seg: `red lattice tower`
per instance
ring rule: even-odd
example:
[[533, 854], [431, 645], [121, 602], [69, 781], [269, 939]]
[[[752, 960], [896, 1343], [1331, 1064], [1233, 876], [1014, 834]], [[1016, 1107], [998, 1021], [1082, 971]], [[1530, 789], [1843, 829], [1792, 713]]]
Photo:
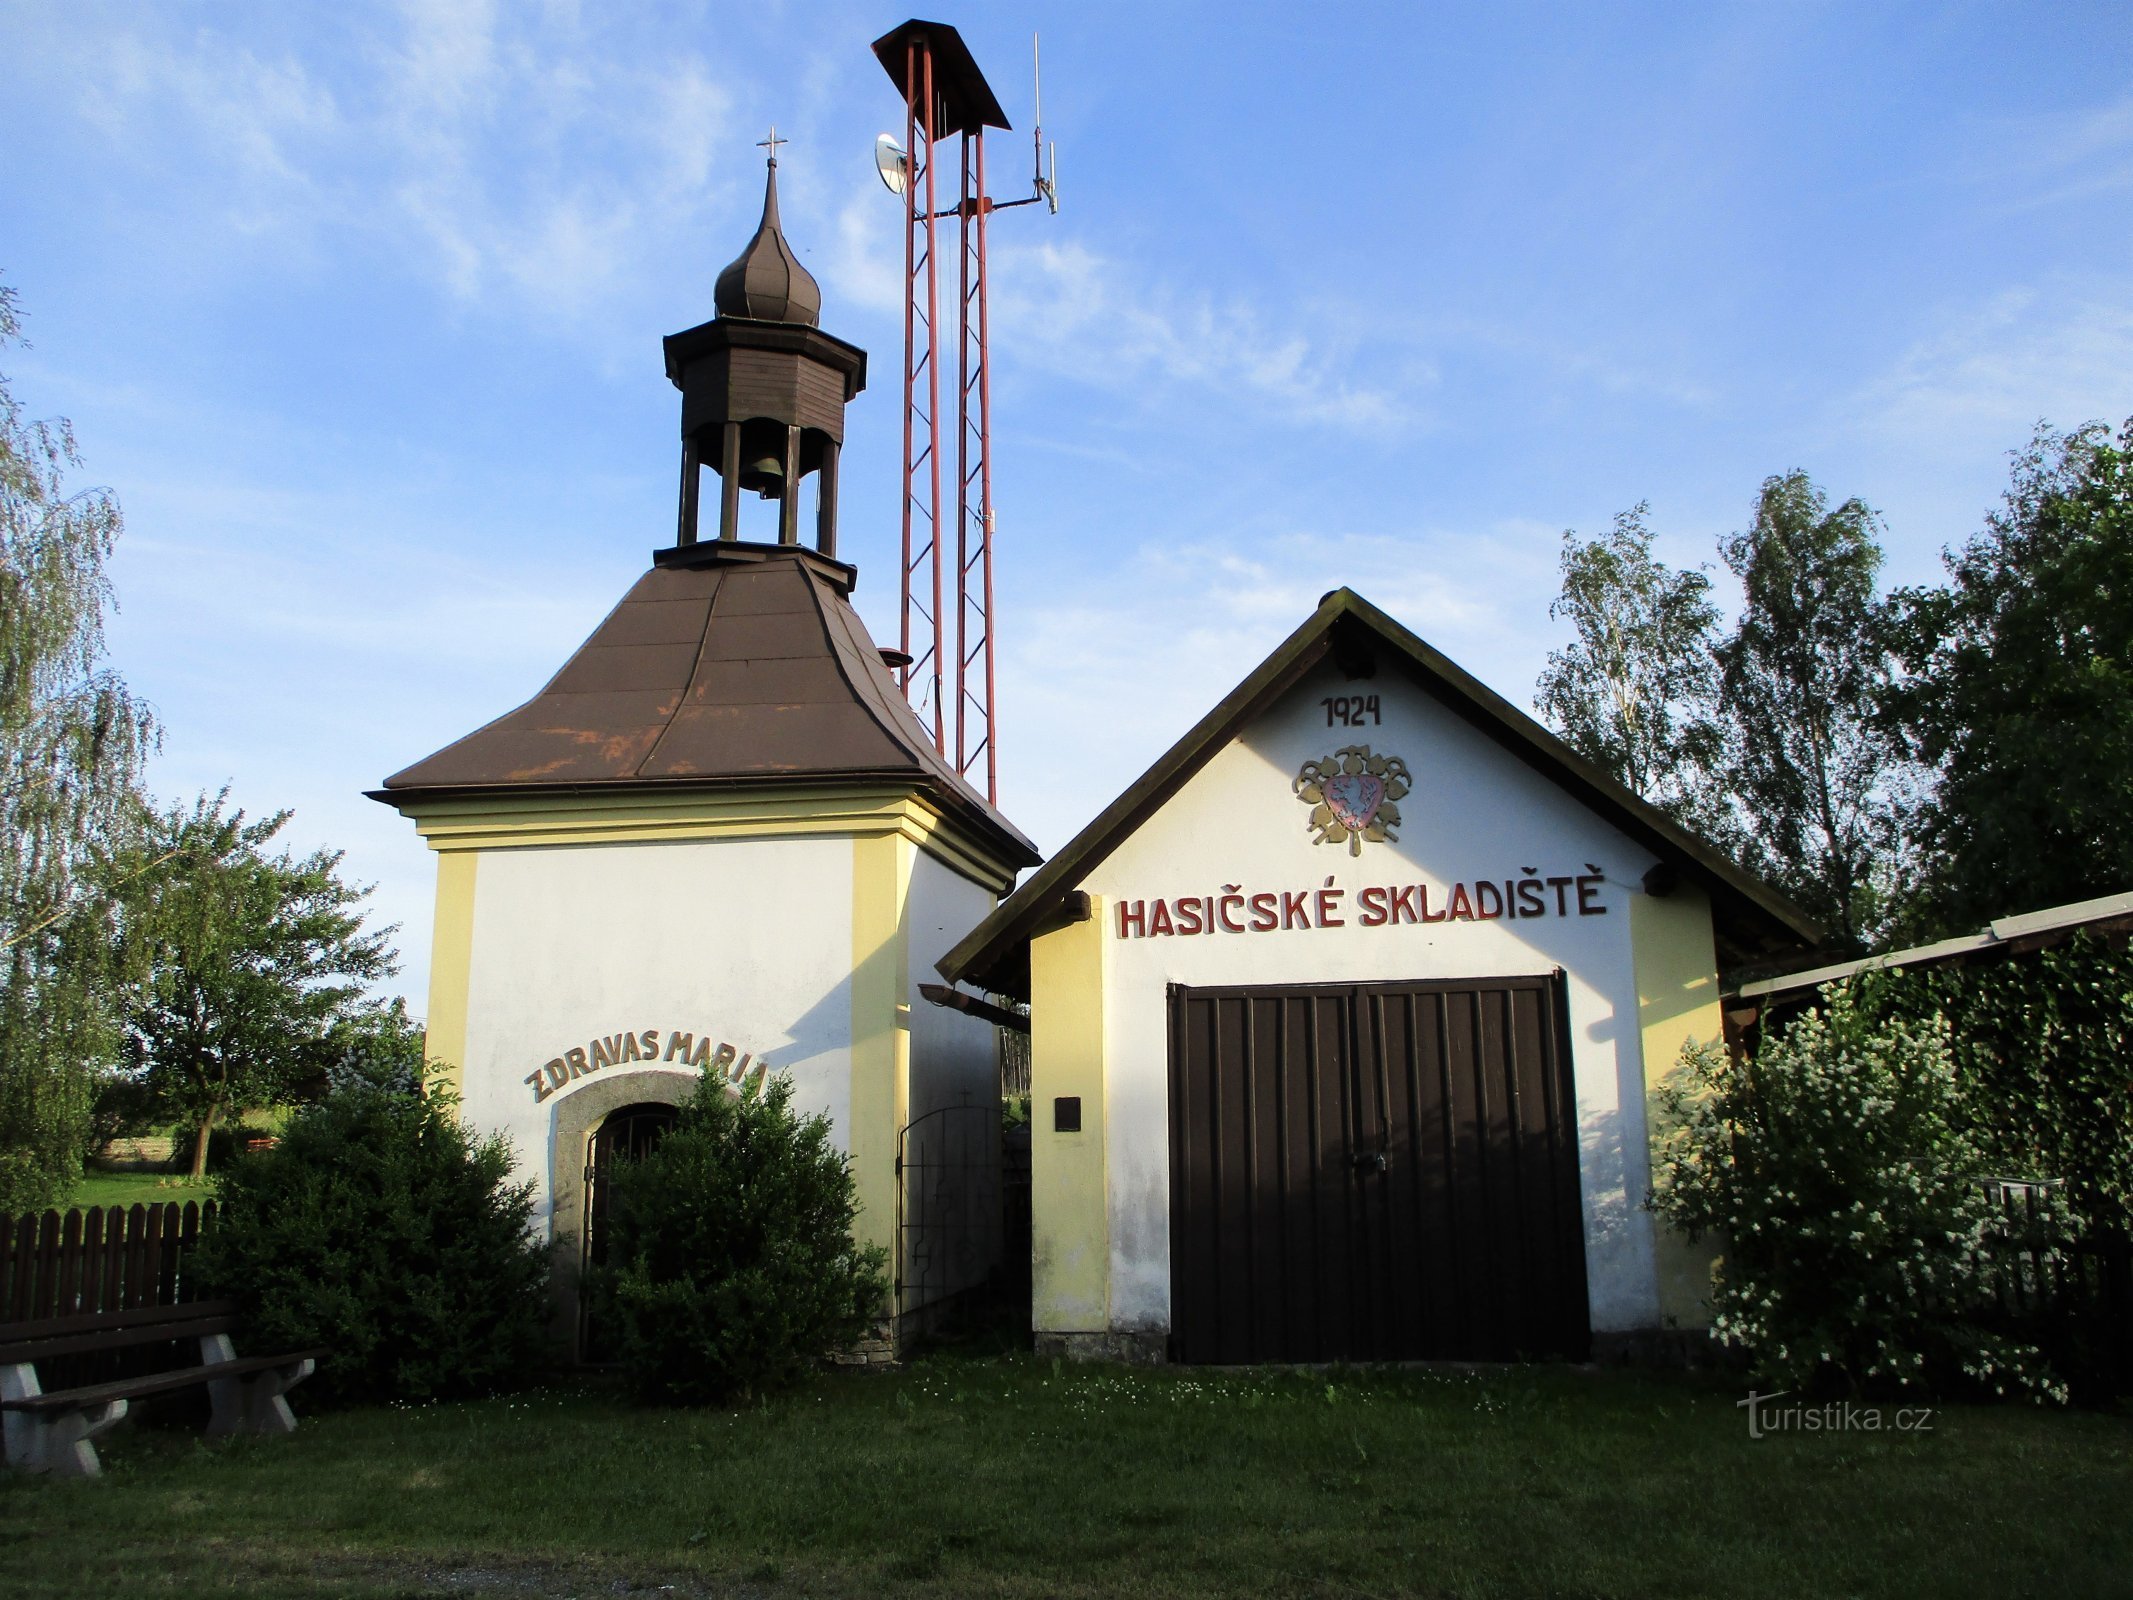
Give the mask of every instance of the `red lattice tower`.
[[[1044, 201], [1057, 209], [1054, 182], [1043, 174], [1041, 124], [1032, 134], [1040, 164], [1030, 197], [998, 203], [985, 193], [984, 131], [1011, 127], [959, 34], [948, 25], [912, 20], [875, 42], [873, 49], [905, 100], [905, 139], [900, 149], [885, 135], [876, 152], [885, 181], [902, 195], [905, 217], [905, 316], [901, 611], [899, 683], [941, 753], [949, 755], [951, 722], [955, 769], [974, 785], [981, 762], [987, 799], [997, 804], [998, 780], [993, 563], [995, 520], [992, 499], [986, 221], [992, 211]], [[937, 224], [951, 215], [958, 225], [954, 600], [952, 631], [943, 612], [941, 353]], [[939, 208], [935, 168], [939, 141], [959, 139], [959, 175], [954, 206]], [[952, 650], [953, 704], [946, 703]]]

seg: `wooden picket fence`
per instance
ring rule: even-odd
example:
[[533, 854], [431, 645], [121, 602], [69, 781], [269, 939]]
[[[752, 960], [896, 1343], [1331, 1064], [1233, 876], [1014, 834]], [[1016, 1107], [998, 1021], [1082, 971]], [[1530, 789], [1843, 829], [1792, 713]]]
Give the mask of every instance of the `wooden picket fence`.
[[189, 1260], [216, 1217], [215, 1202], [188, 1201], [58, 1210], [0, 1217], [0, 1324], [139, 1307], [175, 1304], [198, 1297], [188, 1270]]
[[2122, 1219], [2084, 1235], [2068, 1232], [2053, 1200], [2060, 1183], [1989, 1179], [1981, 1184], [1997, 1215], [1988, 1301], [1972, 1311], [1985, 1324], [2038, 1345], [2062, 1376], [2088, 1395], [2133, 1391], [2133, 1253]]

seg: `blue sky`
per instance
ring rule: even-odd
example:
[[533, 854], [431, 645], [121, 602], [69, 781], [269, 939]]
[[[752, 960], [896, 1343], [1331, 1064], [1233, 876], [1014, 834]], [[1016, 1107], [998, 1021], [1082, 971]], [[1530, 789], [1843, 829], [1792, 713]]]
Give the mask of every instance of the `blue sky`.
[[[1054, 849], [1337, 585], [1351, 584], [1522, 704], [1551, 644], [1558, 538], [1645, 499], [1669, 560], [1707, 562], [1768, 474], [1798, 467], [1885, 514], [1892, 582], [1930, 581], [1942, 546], [1974, 531], [2033, 424], [2133, 413], [2133, 29], [2122, 6], [1297, 6], [1074, 4], [951, 11], [1018, 128], [991, 149], [998, 195], [1025, 181], [1029, 34], [1043, 30], [1047, 132], [1059, 141], [1062, 214], [1008, 213], [993, 233], [1003, 809]], [[253, 810], [295, 806], [292, 839], [341, 846], [399, 936], [415, 1008], [425, 995], [431, 863], [409, 825], [360, 791], [532, 694], [671, 536], [677, 411], [657, 341], [710, 315], [712, 280], [754, 226], [765, 127], [778, 125], [786, 231], [824, 287], [824, 327], [870, 350], [873, 383], [851, 412], [842, 535], [876, 639], [894, 639], [900, 231], [869, 152], [900, 107], [866, 45], [907, 13], [859, 5], [129, 4], [0, 2], [0, 270], [21, 293], [33, 345], [5, 367], [32, 414], [72, 416], [94, 481], [115, 487], [127, 511], [114, 655], [169, 728], [154, 780], [170, 796], [225, 784]]]

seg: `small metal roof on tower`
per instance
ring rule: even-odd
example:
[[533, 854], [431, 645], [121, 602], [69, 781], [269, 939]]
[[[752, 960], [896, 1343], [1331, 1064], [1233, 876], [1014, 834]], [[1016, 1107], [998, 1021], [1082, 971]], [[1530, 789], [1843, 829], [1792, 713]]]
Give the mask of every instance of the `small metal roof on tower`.
[[901, 95], [905, 89], [907, 50], [914, 43], [931, 48], [936, 103], [932, 129], [936, 136], [952, 133], [975, 134], [987, 127], [1009, 130], [1012, 126], [958, 31], [949, 24], [911, 19], [875, 41], [872, 49]]
[[761, 143], [770, 149], [762, 218], [758, 230], [740, 256], [721, 271], [715, 283], [714, 304], [718, 316], [816, 326], [823, 300], [817, 282], [798, 260], [781, 229], [777, 198], [775, 148], [786, 141], [778, 139], [773, 128], [769, 138]]

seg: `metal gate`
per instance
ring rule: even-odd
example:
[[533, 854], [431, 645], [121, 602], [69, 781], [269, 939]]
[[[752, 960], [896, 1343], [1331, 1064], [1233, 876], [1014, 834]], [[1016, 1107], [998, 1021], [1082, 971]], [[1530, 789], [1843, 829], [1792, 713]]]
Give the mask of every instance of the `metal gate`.
[[600, 1296], [595, 1279], [608, 1258], [612, 1186], [608, 1179], [616, 1163], [638, 1159], [650, 1150], [678, 1118], [678, 1108], [666, 1103], [639, 1103], [610, 1112], [590, 1139], [585, 1170], [585, 1215], [583, 1269], [579, 1299], [579, 1359], [590, 1364], [616, 1360], [610, 1330], [605, 1327], [596, 1309]]
[[1183, 1362], [1221, 1362], [1583, 1356], [1590, 1347], [1575, 1116], [1561, 976], [1247, 989], [1170, 987], [1172, 1353]]
[[1003, 1219], [1001, 1176], [1001, 1116], [997, 1103], [943, 1106], [905, 1125], [899, 1139], [896, 1306], [904, 1316], [985, 1283], [1000, 1260]]

